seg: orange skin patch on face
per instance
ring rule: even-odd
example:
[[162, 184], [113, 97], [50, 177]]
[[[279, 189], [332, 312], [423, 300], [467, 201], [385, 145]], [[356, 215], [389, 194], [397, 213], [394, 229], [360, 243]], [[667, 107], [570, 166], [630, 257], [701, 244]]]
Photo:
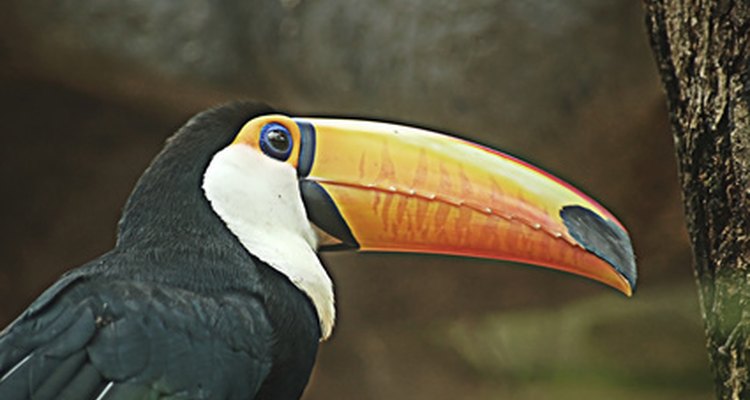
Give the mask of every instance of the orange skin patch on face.
[[260, 142], [261, 132], [264, 126], [271, 123], [276, 123], [282, 125], [288, 130], [292, 137], [292, 151], [289, 157], [285, 162], [290, 164], [293, 168], [297, 168], [299, 159], [301, 139], [301, 135], [298, 125], [289, 117], [282, 115], [269, 115], [256, 118], [245, 124], [240, 130], [232, 144], [242, 144], [247, 145], [260, 152], [261, 152]]

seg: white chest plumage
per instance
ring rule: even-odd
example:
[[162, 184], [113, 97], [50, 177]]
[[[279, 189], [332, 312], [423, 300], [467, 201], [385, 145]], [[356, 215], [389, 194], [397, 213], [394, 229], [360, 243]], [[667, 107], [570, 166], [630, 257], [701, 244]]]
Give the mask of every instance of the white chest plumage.
[[310, 297], [316, 309], [321, 324], [322, 340], [330, 336], [335, 320], [334, 292], [332, 282], [317, 255], [318, 239], [308, 219], [301, 199], [295, 169], [288, 164], [270, 158], [248, 146], [235, 144], [223, 149], [214, 156], [204, 175], [203, 190], [213, 209], [248, 251], [288, 277], [291, 282]]

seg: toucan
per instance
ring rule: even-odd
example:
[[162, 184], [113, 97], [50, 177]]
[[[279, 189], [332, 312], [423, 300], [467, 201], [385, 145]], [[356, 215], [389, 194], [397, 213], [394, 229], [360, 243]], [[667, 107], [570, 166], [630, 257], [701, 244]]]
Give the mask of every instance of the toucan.
[[294, 116], [250, 100], [216, 107], [194, 116], [172, 136], [142, 175], [124, 206], [114, 249], [91, 262], [65, 273], [0, 334], [0, 399], [71, 399], [75, 400], [172, 399], [297, 399], [302, 395], [312, 370], [319, 343], [330, 337], [335, 321], [334, 286], [316, 251], [327, 249], [425, 253], [507, 260], [570, 272], [604, 283], [630, 296], [636, 285], [635, 257], [627, 230], [610, 212], [579, 190], [544, 171], [510, 155], [456, 137], [405, 125], [367, 120]]

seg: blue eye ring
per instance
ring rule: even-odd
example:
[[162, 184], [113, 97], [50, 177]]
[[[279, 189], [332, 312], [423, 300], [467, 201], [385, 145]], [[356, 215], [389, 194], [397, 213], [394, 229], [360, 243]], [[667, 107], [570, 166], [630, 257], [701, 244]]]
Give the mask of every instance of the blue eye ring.
[[291, 134], [288, 129], [279, 123], [271, 122], [262, 127], [259, 141], [259, 145], [263, 153], [280, 161], [286, 161], [291, 154], [293, 146], [293, 139]]

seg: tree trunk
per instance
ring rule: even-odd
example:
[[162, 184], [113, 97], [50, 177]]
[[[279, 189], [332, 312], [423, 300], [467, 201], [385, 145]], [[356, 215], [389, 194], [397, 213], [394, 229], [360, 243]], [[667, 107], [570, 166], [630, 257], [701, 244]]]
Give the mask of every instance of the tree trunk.
[[645, 0], [646, 18], [651, 44], [666, 91], [679, 168], [686, 218], [694, 255], [694, 262], [707, 338], [707, 346], [715, 381], [717, 396], [721, 399], [750, 399], [750, 241], [750, 69], [750, 2], [743, 0]]

